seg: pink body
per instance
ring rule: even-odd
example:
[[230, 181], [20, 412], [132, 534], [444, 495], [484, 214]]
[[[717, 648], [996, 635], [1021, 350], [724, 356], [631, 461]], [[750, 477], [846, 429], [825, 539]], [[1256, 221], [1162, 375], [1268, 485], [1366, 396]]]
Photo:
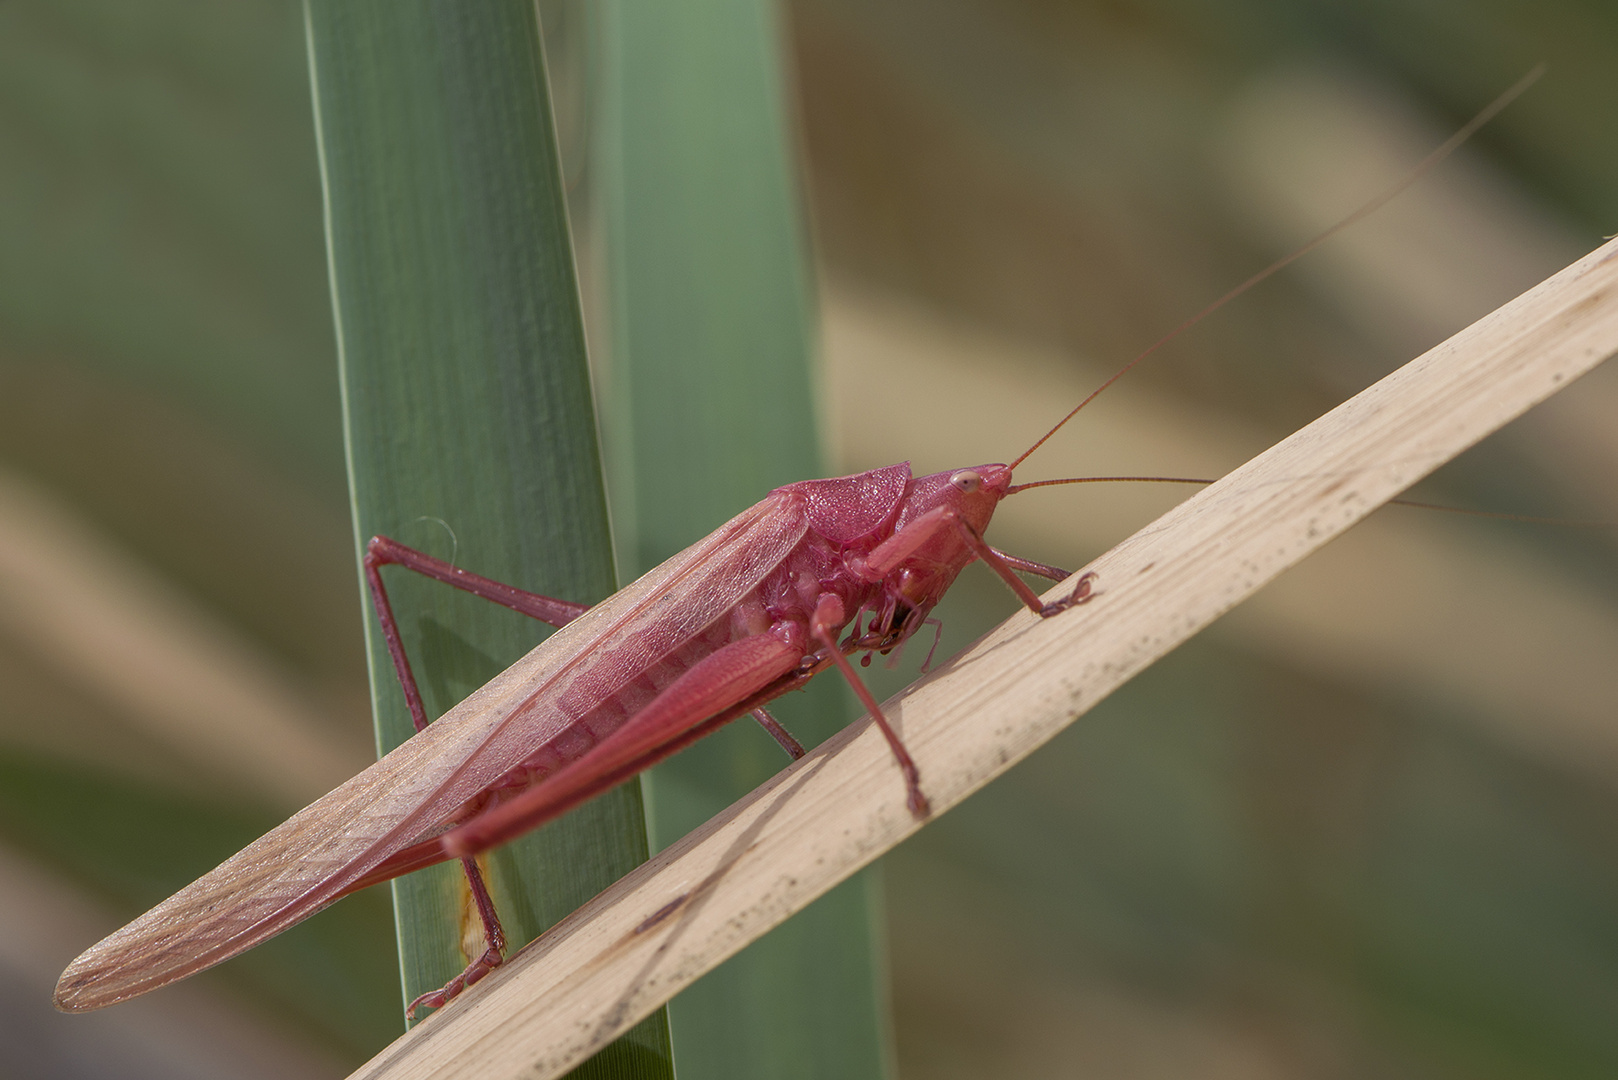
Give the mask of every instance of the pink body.
[[[1003, 464], [913, 478], [906, 463], [848, 477], [789, 484], [567, 625], [501, 676], [374, 765], [71, 963], [57, 986], [57, 1007], [75, 1012], [111, 1004], [199, 971], [245, 950], [358, 888], [443, 859], [486, 848], [548, 820], [833, 664], [846, 665], [845, 652], [890, 650], [915, 632], [962, 568], [982, 554], [979, 537], [1011, 482]], [[914, 768], [895, 744], [915, 795]]]
[[775, 490], [753, 509], [783, 522], [803, 521], [807, 526], [797, 543], [755, 583], [745, 571], [732, 589], [752, 585], [733, 600], [727, 615], [691, 633], [669, 622], [645, 628], [637, 641], [592, 656], [592, 670], [554, 703], [569, 723], [519, 766], [501, 778], [454, 817], [462, 821], [485, 808], [488, 802], [527, 788], [567, 767], [614, 733], [696, 663], [724, 646], [766, 632], [804, 650], [794, 672], [777, 678], [766, 693], [749, 697], [752, 706], [791, 690], [832, 661], [810, 636], [809, 624], [823, 595], [837, 596], [853, 632], [843, 644], [844, 652], [891, 649], [914, 633], [963, 567], [976, 558], [953, 531], [937, 533], [895, 572], [878, 577], [859, 573], [874, 550], [901, 528], [934, 507], [950, 506], [981, 533], [1009, 482], [1010, 472], [998, 464], [969, 471], [984, 479], [970, 494], [949, 482], [961, 471], [912, 478], [907, 463], [848, 477], [798, 482]]

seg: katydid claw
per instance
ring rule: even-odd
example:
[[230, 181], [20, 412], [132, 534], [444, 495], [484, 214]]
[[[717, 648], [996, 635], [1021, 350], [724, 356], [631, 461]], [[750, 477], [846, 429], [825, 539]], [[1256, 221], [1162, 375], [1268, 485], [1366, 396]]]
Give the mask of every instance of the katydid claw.
[[1044, 605], [1040, 611], [1041, 618], [1048, 618], [1068, 609], [1089, 602], [1096, 595], [1092, 590], [1092, 584], [1099, 576], [1094, 572], [1088, 572], [1081, 576], [1072, 593], [1065, 598]]
[[406, 1009], [407, 1021], [414, 1022], [418, 1008], [438, 1009], [442, 1007], [468, 987], [474, 984], [503, 963], [503, 955], [499, 949], [490, 947], [482, 956], [440, 989], [422, 994], [413, 1000]]

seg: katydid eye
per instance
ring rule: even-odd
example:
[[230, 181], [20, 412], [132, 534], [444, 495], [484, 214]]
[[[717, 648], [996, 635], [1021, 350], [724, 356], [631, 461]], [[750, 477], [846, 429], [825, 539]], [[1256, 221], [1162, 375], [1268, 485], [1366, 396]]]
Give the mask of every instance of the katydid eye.
[[949, 482], [964, 493], [974, 493], [981, 487], [981, 476], [973, 470], [963, 470], [952, 474]]

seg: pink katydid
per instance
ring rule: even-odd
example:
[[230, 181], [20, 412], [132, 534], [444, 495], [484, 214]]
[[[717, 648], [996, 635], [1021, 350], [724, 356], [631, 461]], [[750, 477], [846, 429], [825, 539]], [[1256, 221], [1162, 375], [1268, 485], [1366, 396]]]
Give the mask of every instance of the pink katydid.
[[[548, 821], [707, 733], [834, 665], [844, 671], [888, 737], [904, 777], [907, 805], [919, 818], [928, 814], [921, 778], [845, 654], [893, 649], [915, 632], [962, 567], [980, 557], [1005, 578], [1032, 609], [1048, 617], [1090, 597], [1090, 577], [1082, 577], [1065, 600], [1044, 605], [1014, 570], [1061, 578], [1061, 571], [998, 553], [980, 538], [998, 501], [1012, 490], [1010, 467], [992, 465], [917, 478], [902, 464], [849, 477], [787, 485], [601, 604], [587, 610], [488, 581], [378, 537], [368, 546], [367, 575], [421, 733], [348, 782], [74, 961], [61, 977], [57, 1007], [76, 1012], [121, 1001], [218, 963], [278, 933], [349, 892], [452, 857], [465, 860], [490, 946], [457, 980], [421, 1004], [439, 1005], [499, 962], [502, 936], [471, 856]], [[564, 627], [520, 661], [478, 694], [429, 726], [395, 632], [378, 568], [394, 561]]]
[[[419, 734], [165, 902], [86, 951], [63, 972], [54, 1001], [64, 1011], [84, 1011], [119, 1002], [215, 965], [269, 938], [353, 891], [453, 857], [463, 860], [485, 930], [487, 949], [452, 983], [412, 1005], [439, 1006], [500, 963], [504, 938], [472, 856], [553, 819], [744, 713], [754, 713], [790, 752], [802, 752], [763, 709], [767, 702], [833, 665], [843, 672], [887, 738], [903, 776], [907, 807], [919, 818], [929, 814], [921, 776], [847, 658], [852, 653], [888, 652], [916, 633], [961, 569], [980, 558], [1038, 615], [1051, 617], [1092, 598], [1093, 575], [1081, 575], [1063, 599], [1044, 604], [1016, 572], [1062, 580], [1064, 571], [997, 552], [982, 539], [999, 500], [1030, 485], [1013, 485], [1011, 472], [1090, 401], [1162, 344], [1400, 191], [1525, 88], [1532, 74], [1489, 108], [1387, 194], [1228, 293], [1130, 361], [1009, 465], [992, 464], [915, 478], [905, 463], [846, 477], [789, 484], [593, 608], [529, 593], [470, 574], [379, 536], [367, 546], [366, 574]], [[561, 627], [553, 636], [435, 723], [428, 724], [397, 634], [379, 570], [394, 562]]]

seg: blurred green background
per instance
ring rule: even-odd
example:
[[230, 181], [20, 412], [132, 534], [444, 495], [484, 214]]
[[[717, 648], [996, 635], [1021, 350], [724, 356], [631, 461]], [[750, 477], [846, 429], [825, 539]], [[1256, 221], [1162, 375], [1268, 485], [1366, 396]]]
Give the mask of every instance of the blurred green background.
[[[91, 1018], [50, 1014], [48, 988], [72, 955], [366, 762], [370, 741], [301, 8], [288, 0], [215, 4], [65, 0], [0, 6], [0, 958], [5, 1076], [337, 1075], [397, 1034], [397, 969], [385, 896], [364, 894], [209, 976]], [[1618, 573], [1611, 529], [1554, 529], [1390, 510], [1344, 538], [1084, 718], [1046, 750], [883, 861], [898, 1071], [908, 1077], [1596, 1077], [1618, 1072]], [[819, 280], [819, 422], [837, 472], [912, 458], [921, 471], [1013, 457], [1083, 392], [1183, 316], [1368, 197], [1539, 60], [1550, 72], [1455, 159], [1385, 212], [1164, 350], [1025, 467], [1025, 477], [1102, 473], [1218, 474], [1592, 247], [1618, 223], [1618, 11], [1600, 4], [1059, 3], [1054, 0], [797, 0], [777, 10]], [[1618, 521], [1618, 371], [1601, 370], [1440, 473], [1418, 495], [1435, 501], [1589, 520]], [[592, 335], [610, 338], [591, 168], [597, 107], [579, 3], [542, 3]], [[1177, 492], [1111, 488], [1036, 492], [1005, 506], [993, 538], [1017, 553], [1074, 567], [1151, 519]], [[972, 571], [942, 611], [949, 652], [1013, 609], [997, 582]], [[920, 649], [882, 678], [890, 690], [913, 677]]]

